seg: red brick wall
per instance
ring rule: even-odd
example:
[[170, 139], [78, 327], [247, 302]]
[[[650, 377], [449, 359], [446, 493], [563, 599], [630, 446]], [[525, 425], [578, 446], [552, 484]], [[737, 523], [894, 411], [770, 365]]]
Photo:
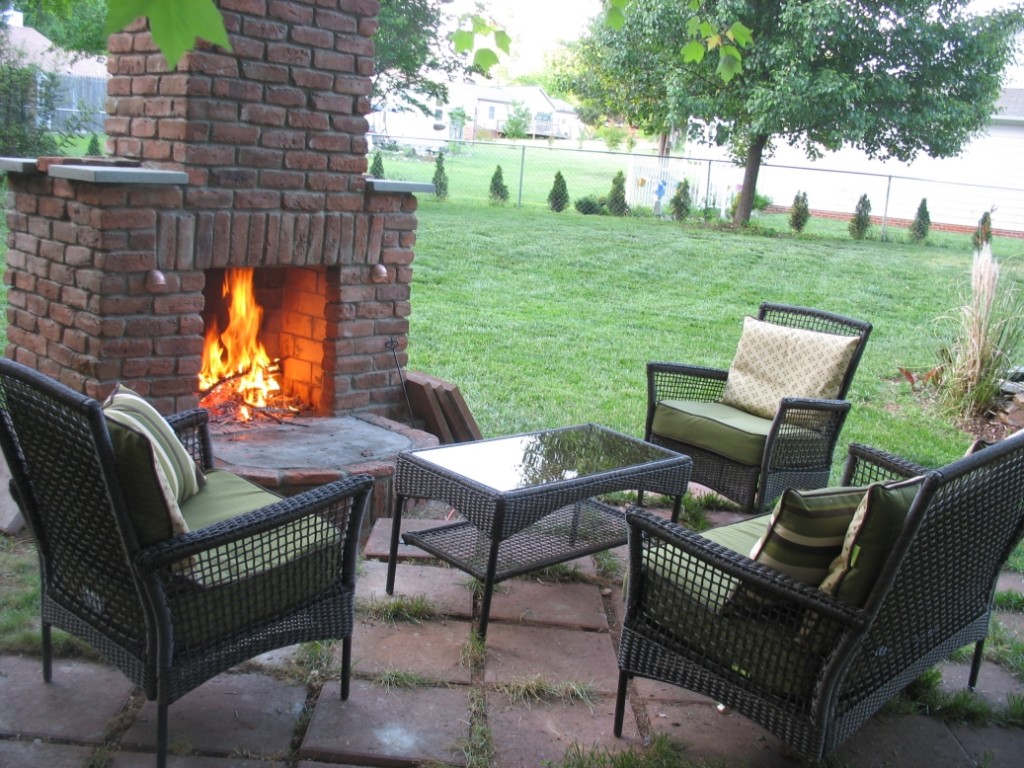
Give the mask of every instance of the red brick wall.
[[[9, 354], [93, 395], [103, 395], [115, 381], [124, 380], [166, 411], [193, 406], [202, 348], [204, 269], [233, 266], [321, 268], [324, 297], [322, 381], [306, 382], [323, 412], [367, 411], [394, 416], [401, 401], [400, 380], [385, 342], [394, 337], [404, 366], [415, 227], [415, 198], [406, 194], [369, 194], [365, 187], [366, 138], [377, 0], [219, 0], [234, 51], [229, 53], [203, 44], [172, 73], [141, 24], [110, 37], [107, 150], [120, 160], [187, 173], [188, 184], [171, 186], [104, 184], [53, 179], [43, 173], [10, 175]], [[168, 283], [156, 293], [147, 289], [146, 272], [158, 268]], [[387, 281], [371, 282], [371, 266], [380, 263], [387, 267]], [[303, 357], [316, 357], [307, 344]]]

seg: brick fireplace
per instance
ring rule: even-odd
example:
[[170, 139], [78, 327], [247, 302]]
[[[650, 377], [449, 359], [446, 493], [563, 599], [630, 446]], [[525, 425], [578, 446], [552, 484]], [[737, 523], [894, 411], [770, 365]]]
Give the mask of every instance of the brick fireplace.
[[125, 382], [167, 413], [195, 406], [204, 334], [225, 268], [253, 267], [266, 310], [263, 331], [269, 349], [281, 356], [285, 385], [323, 415], [404, 416], [404, 398], [396, 362], [405, 365], [416, 216], [415, 192], [427, 186], [366, 180], [366, 138], [377, 0], [218, 0], [232, 43], [232, 53], [203, 45], [171, 72], [142, 23], [110, 37], [106, 159], [3, 159], [9, 177], [8, 354], [92, 396], [103, 397], [117, 380]]

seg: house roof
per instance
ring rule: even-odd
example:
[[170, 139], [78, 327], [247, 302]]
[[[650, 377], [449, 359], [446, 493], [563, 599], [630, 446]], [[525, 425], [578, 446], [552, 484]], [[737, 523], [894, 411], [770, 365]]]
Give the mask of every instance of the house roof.
[[72, 52], [57, 48], [49, 39], [33, 28], [10, 25], [3, 31], [11, 48], [22, 52], [26, 61], [36, 65], [45, 71], [76, 76], [105, 78], [109, 76], [106, 63], [106, 57], [93, 56]]

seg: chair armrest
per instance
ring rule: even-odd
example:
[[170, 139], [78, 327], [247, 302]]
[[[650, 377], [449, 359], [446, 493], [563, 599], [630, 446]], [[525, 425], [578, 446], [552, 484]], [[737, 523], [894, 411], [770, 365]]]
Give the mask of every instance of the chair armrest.
[[720, 400], [728, 374], [726, 370], [677, 363], [659, 362], [648, 362], [647, 367], [647, 376], [648, 392], [645, 437], [650, 438], [655, 407], [660, 402], [666, 400], [687, 400], [703, 402], [712, 402]]
[[204, 408], [195, 408], [166, 416], [166, 420], [194, 460], [198, 463], [204, 471], [213, 468], [213, 456], [212, 445], [209, 432], [209, 414]]
[[[692, 583], [705, 584], [733, 578], [738, 582], [736, 593], [743, 592], [763, 601], [769, 613], [778, 614], [781, 608], [794, 608], [796, 615], [804, 616], [809, 612], [848, 629], [861, 629], [867, 626], [869, 616], [863, 609], [843, 603], [813, 587], [795, 581], [783, 573], [706, 539], [691, 531], [641, 508], [630, 508], [625, 515], [629, 527], [630, 567], [627, 589], [627, 615], [643, 598], [644, 562], [643, 549], [664, 546], [686, 556], [690, 566], [700, 573]], [[677, 563], [681, 568], [684, 560], [670, 556], [660, 560], [666, 564]], [[684, 590], [683, 580], [679, 580], [679, 590]]]
[[851, 443], [848, 448], [848, 456], [842, 477], [841, 484], [846, 486], [865, 485], [876, 482], [905, 479], [925, 474], [928, 468], [895, 455], [872, 447], [857, 443]]
[[369, 475], [358, 475], [315, 488], [241, 515], [159, 543], [141, 550], [135, 562], [144, 574], [152, 574], [190, 560], [213, 550], [230, 545], [232, 558], [252, 563], [255, 572], [266, 570], [267, 561], [275, 556], [274, 546], [268, 546], [267, 536], [307, 517], [318, 516], [345, 530], [346, 568], [354, 570], [359, 528], [373, 482]]

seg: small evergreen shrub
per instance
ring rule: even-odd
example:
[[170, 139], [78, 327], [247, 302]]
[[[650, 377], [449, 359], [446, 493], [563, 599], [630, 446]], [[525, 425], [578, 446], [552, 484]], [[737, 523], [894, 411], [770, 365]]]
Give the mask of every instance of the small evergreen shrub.
[[372, 177], [381, 179], [385, 178], [385, 173], [381, 154], [379, 151], [374, 153], [374, 154], [371, 166], [369, 170], [369, 175]]
[[992, 229], [991, 212], [986, 210], [981, 217], [978, 225], [975, 231], [972, 235], [972, 243], [975, 251], [981, 250], [984, 245], [990, 244], [992, 236]]
[[[772, 198], [758, 193], [755, 190], [751, 208], [754, 211], [758, 211], [762, 212], [766, 210], [768, 206], [772, 204]], [[729, 217], [734, 219], [740, 200], [740, 194], [736, 194], [732, 199], [729, 209]]]
[[553, 186], [549, 193], [547, 200], [550, 209], [557, 213], [561, 212], [567, 208], [570, 200], [566, 183], [563, 176], [560, 171], [557, 171], [554, 178]]
[[509, 190], [504, 182], [502, 168], [498, 165], [492, 177], [490, 184], [489, 196], [492, 204], [498, 205], [506, 203], [509, 198]]
[[691, 206], [691, 200], [689, 184], [688, 180], [684, 180], [677, 184], [675, 192], [669, 202], [672, 219], [676, 221], [681, 221], [687, 218], [690, 212]]
[[808, 203], [807, 193], [798, 191], [794, 198], [789, 217], [789, 226], [794, 232], [799, 233], [803, 231], [811, 216]]
[[848, 227], [849, 232], [852, 238], [856, 240], [863, 240], [866, 236], [871, 226], [870, 211], [871, 213], [871, 205], [867, 195], [863, 194], [859, 200], [853, 217], [850, 221]]
[[86, 155], [92, 157], [101, 156], [102, 152], [99, 141], [98, 135], [94, 131], [91, 136], [86, 152]]
[[926, 200], [924, 197], [920, 203], [914, 219], [909, 228], [909, 237], [912, 242], [921, 242], [928, 236], [931, 222]]
[[436, 158], [434, 175], [432, 179], [435, 189], [435, 195], [438, 200], [446, 200], [448, 196], [448, 177], [444, 167], [444, 152], [439, 152]]
[[586, 215], [597, 215], [603, 213], [603, 206], [600, 200], [592, 196], [585, 196], [575, 200], [574, 205], [575, 209], [580, 213]]
[[613, 179], [612, 185], [607, 200], [607, 209], [610, 214], [617, 216], [624, 216], [629, 214], [629, 207], [626, 201], [625, 192], [625, 177], [623, 171], [618, 171]]

